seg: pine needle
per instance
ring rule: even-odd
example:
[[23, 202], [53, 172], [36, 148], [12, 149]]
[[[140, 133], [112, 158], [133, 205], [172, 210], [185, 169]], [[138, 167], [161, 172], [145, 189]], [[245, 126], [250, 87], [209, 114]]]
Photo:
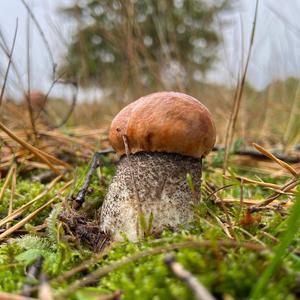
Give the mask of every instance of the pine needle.
[[55, 196], [46, 203], [31, 213], [18, 223], [8, 229], [1, 234], [0, 235], [0, 240], [2, 240], [10, 235], [22, 227], [33, 218], [40, 212], [55, 201], [66, 188], [71, 185], [72, 181], [73, 180], [71, 180], [64, 185], [57, 194], [56, 196]]
[[52, 171], [59, 175], [61, 174], [60, 170], [49, 161], [49, 156], [51, 156], [51, 157], [53, 161], [53, 157], [56, 160], [54, 157], [44, 152], [31, 145], [17, 136], [2, 123], [0, 121], [0, 129], [2, 130], [9, 136], [14, 140], [25, 148], [40, 159], [46, 164], [47, 164]]
[[24, 212], [34, 203], [42, 198], [48, 194], [49, 192], [62, 177], [62, 175], [57, 176], [52, 182], [50, 182], [46, 189], [41, 193], [38, 195], [33, 199], [16, 210], [14, 211], [6, 217], [1, 220], [0, 223], [0, 227], [13, 220], [18, 217]]
[[3, 185], [0, 192], [0, 202], [2, 198], [7, 187], [10, 182], [14, 169], [14, 162], [12, 162], [11, 166], [8, 173], [7, 173], [4, 184]]
[[283, 168], [293, 175], [295, 177], [299, 175], [297, 171], [291, 166], [285, 162], [279, 159], [274, 155], [267, 150], [261, 146], [255, 143], [253, 143], [253, 146], [260, 152], [278, 164]]

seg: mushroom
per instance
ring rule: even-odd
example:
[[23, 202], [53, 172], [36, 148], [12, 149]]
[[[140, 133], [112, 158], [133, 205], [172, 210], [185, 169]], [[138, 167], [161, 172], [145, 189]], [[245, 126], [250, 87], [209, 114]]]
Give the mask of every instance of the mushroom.
[[37, 113], [41, 111], [44, 107], [46, 103], [46, 95], [39, 91], [32, 91], [29, 95], [25, 95], [24, 100], [24, 105], [30, 98], [30, 102], [32, 110]]
[[[101, 231], [110, 236], [112, 240], [118, 241], [123, 240], [124, 234], [130, 241], [137, 241], [143, 234], [143, 223], [151, 227], [152, 233], [158, 234], [167, 228], [175, 230], [182, 226], [187, 226], [194, 219], [194, 207], [200, 199], [200, 190], [202, 170], [202, 160], [213, 148], [216, 137], [215, 127], [210, 113], [206, 107], [193, 97], [182, 93], [172, 92], [158, 92], [140, 98], [122, 109], [112, 121], [109, 136], [110, 143], [120, 157], [117, 167], [116, 174], [112, 180], [102, 206], [100, 220]], [[192, 178], [193, 182], [192, 188], [187, 181], [187, 173]]]

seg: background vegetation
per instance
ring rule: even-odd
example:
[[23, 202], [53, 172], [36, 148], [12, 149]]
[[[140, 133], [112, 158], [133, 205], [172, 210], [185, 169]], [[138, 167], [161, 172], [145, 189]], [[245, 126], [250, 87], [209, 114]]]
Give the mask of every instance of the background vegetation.
[[[224, 1], [218, 1], [214, 4], [203, 1], [172, 1], [168, 0], [158, 1], [101, 1], [87, 0], [61, 10], [62, 12], [76, 23], [76, 29], [62, 70], [66, 72], [66, 76], [77, 79], [82, 84], [90, 86], [96, 84], [112, 93], [118, 92], [118, 97], [128, 93], [130, 97], [134, 98], [158, 89], [179, 89], [188, 92], [196, 84], [198, 79], [210, 69], [216, 58], [216, 49], [221, 39], [220, 35], [216, 30], [216, 14], [228, 7], [228, 3]], [[115, 84], [112, 89], [112, 80]]]

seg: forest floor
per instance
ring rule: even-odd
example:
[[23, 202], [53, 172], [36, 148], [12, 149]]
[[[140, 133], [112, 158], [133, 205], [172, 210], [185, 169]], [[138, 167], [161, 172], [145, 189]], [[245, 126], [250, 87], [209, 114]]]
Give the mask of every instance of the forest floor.
[[[89, 162], [95, 149], [104, 149], [108, 147], [105, 131], [75, 130], [42, 131], [39, 147], [42, 154], [51, 153], [62, 161], [50, 160], [63, 175], [47, 176], [49, 167], [45, 162], [35, 158], [36, 154], [33, 150], [14, 148], [14, 156], [10, 152], [7, 139], [2, 148], [1, 170], [3, 175], [0, 184], [0, 291], [10, 293], [11, 300], [17, 293], [44, 300], [42, 291], [56, 299], [191, 299], [198, 296], [189, 286], [191, 278], [196, 279], [197, 284], [206, 288], [210, 295], [218, 299], [299, 299], [300, 295], [300, 197], [297, 189], [299, 165], [286, 165], [274, 160], [261, 160], [232, 155], [226, 177], [222, 174], [223, 151], [214, 152], [205, 160], [201, 202], [195, 209], [196, 219], [189, 229], [180, 228], [177, 232], [165, 231], [158, 237], [153, 237], [150, 229], [145, 238], [136, 243], [126, 241], [103, 246], [100, 252], [95, 253], [90, 245], [82, 242], [91, 232], [82, 232], [80, 237], [72, 232], [59, 216], [63, 210], [70, 209], [71, 205], [67, 199], [78, 192], [88, 169]], [[115, 170], [117, 158], [114, 154], [102, 155], [101, 166], [94, 176], [82, 210], [93, 212], [96, 217]], [[172, 267], [175, 262], [190, 273], [187, 279], [180, 279]], [[18, 137], [25, 139], [25, 134], [14, 132]], [[269, 203], [263, 203], [267, 198]]]

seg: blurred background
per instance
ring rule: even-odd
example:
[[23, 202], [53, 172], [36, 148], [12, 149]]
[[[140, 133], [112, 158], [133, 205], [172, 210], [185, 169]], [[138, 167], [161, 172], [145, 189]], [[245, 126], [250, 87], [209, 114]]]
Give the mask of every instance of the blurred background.
[[[31, 126], [22, 121], [22, 114], [15, 109], [23, 106], [27, 95], [31, 95], [32, 109], [35, 101], [40, 103], [40, 109], [36, 116], [41, 122], [93, 128], [108, 127], [113, 116], [125, 105], [141, 96], [155, 91], [170, 90], [185, 92], [197, 98], [209, 108], [215, 118], [218, 134], [218, 143], [224, 143], [227, 127], [232, 110], [235, 92], [244, 72], [249, 51], [256, 1], [242, 0], [160, 0], [138, 0], [50, 0], [5, 0], [0, 2], [0, 86], [6, 85], [1, 111], [1, 119], [12, 126]], [[255, 142], [288, 151], [300, 142], [300, 21], [300, 4], [298, 0], [283, 1], [264, 0], [259, 2], [254, 39], [235, 131], [235, 140], [247, 144]], [[15, 32], [16, 40], [12, 55], [9, 61]], [[6, 80], [6, 71], [10, 61], [10, 69]]]

